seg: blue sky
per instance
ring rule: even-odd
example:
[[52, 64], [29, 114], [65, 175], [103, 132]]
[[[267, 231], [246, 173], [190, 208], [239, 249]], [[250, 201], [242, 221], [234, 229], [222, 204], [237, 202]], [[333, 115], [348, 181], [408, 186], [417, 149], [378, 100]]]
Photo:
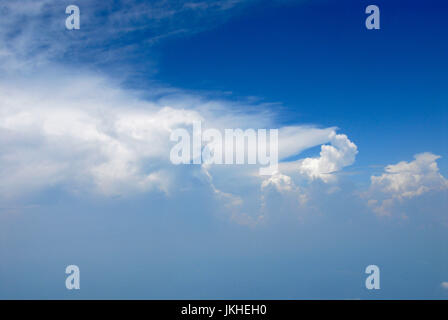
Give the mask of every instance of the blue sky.
[[[447, 124], [448, 119], [446, 2], [440, 1], [307, 1], [100, 1], [24, 1], [2, 1], [0, 9], [0, 247], [0, 298], [224, 299], [448, 299], [448, 201]], [[281, 162], [278, 174], [268, 177], [255, 175], [251, 166], [175, 166], [169, 162], [169, 131], [200, 119], [210, 128], [279, 128]], [[65, 6], [75, 3], [81, 10], [81, 30], [65, 30]], [[64, 268], [73, 263], [81, 269], [81, 290], [66, 290]], [[366, 290], [364, 269], [372, 263], [381, 269], [381, 290]], [[375, 3], [381, 11], [381, 30], [366, 30], [364, 8]]]

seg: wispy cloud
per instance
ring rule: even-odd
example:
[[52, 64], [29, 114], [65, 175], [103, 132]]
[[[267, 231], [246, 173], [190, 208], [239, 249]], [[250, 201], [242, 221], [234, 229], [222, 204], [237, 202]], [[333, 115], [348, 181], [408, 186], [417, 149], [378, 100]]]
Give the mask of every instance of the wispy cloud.
[[160, 40], [172, 36], [193, 34], [213, 27], [225, 21], [234, 11], [252, 1], [238, 1], [234, 0], [201, 2], [195, 1], [109, 1], [93, 2], [85, 0], [76, 1], [81, 13], [81, 30], [69, 31], [65, 29], [65, 20], [67, 16], [65, 12], [66, 3], [54, 0], [26, 0], [21, 2], [9, 1], [0, 4], [1, 17], [0, 21], [1, 67], [5, 71], [17, 72], [31, 69], [53, 62], [63, 63], [67, 65], [78, 63], [103, 65], [107, 64], [110, 69], [112, 63], [129, 64], [128, 60], [140, 59], [140, 69], [145, 64], [150, 64], [154, 58], [151, 47]]

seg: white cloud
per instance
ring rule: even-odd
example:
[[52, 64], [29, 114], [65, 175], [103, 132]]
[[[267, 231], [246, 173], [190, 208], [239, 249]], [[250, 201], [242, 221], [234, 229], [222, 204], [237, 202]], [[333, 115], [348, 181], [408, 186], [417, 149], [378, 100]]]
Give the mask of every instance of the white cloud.
[[[116, 194], [128, 189], [146, 190], [159, 181], [167, 181], [161, 178], [162, 171], [143, 172], [141, 160], [150, 159], [156, 160], [159, 151], [166, 147], [156, 139], [164, 134], [163, 129], [156, 126], [149, 127], [153, 134], [145, 140], [135, 136], [133, 130], [124, 131], [119, 123], [129, 115], [125, 112], [120, 115], [114, 115], [112, 109], [102, 117], [86, 110], [74, 110], [69, 107], [57, 106], [64, 101], [52, 101], [53, 106], [39, 104], [25, 112], [7, 115], [3, 114], [0, 123], [0, 129], [3, 136], [0, 158], [2, 177], [0, 188], [3, 195], [13, 193], [22, 193], [30, 189], [38, 189], [48, 187], [58, 183], [80, 185], [93, 183], [97, 190], [105, 194]], [[162, 110], [152, 114], [154, 119], [164, 119]], [[116, 119], [107, 119], [108, 116]]]
[[0, 188], [3, 196], [20, 194], [43, 189], [56, 185], [63, 185], [72, 189], [82, 189], [89, 186], [98, 192], [108, 195], [113, 195], [156, 188], [168, 192], [170, 177], [166, 165], [169, 153], [168, 137], [171, 128], [201, 119], [200, 115], [192, 110], [177, 110], [169, 106], [160, 106], [153, 102], [141, 100], [94, 77], [64, 78], [59, 84], [52, 80], [50, 87], [21, 83], [0, 85], [0, 129], [2, 136], [0, 158], [2, 177]]
[[311, 147], [329, 142], [334, 134], [336, 129], [335, 127], [323, 128], [319, 128], [307, 126], [290, 126], [279, 129], [279, 136], [281, 139], [279, 142], [279, 159], [284, 159], [298, 154]]
[[447, 289], [448, 291], [448, 282], [443, 282], [442, 281], [441, 286], [443, 289]]
[[[288, 213], [295, 213], [295, 217], [303, 218], [303, 214], [306, 212], [316, 211], [315, 200], [319, 201], [316, 196], [320, 197], [340, 191], [339, 185], [331, 184], [327, 188], [319, 184], [319, 191], [313, 193], [313, 189], [309, 182], [317, 179], [325, 183], [336, 182], [337, 173], [345, 167], [354, 163], [357, 152], [358, 153], [356, 145], [348, 139], [346, 135], [336, 133], [334, 128], [326, 128], [328, 129], [313, 130], [309, 136], [309, 140], [314, 142], [325, 143], [329, 142], [330, 144], [321, 145], [321, 151], [319, 157], [301, 159], [295, 161], [281, 162], [279, 165], [279, 172], [264, 180], [261, 185], [262, 197], [262, 210], [270, 205], [270, 211], [275, 210], [281, 210], [278, 206], [280, 200], [282, 204], [282, 207], [288, 207]], [[300, 135], [300, 131], [293, 133], [296, 138]], [[289, 142], [296, 141], [293, 139], [285, 139]], [[281, 195], [281, 200], [276, 195]]]
[[[379, 215], [389, 215], [396, 200], [400, 201], [407, 198], [413, 198], [427, 192], [437, 190], [443, 190], [448, 188], [448, 180], [441, 175], [436, 161], [440, 156], [427, 152], [414, 155], [415, 160], [409, 162], [403, 161], [393, 165], [386, 166], [385, 171], [381, 176], [371, 176], [371, 189], [369, 193], [372, 198], [368, 201], [368, 205]], [[384, 198], [383, 201], [375, 198], [381, 196]]]
[[326, 182], [333, 181], [335, 177], [334, 173], [341, 170], [341, 169], [354, 163], [357, 152], [358, 153], [356, 145], [348, 139], [346, 135], [342, 134], [336, 134], [334, 131], [330, 133], [329, 138], [331, 145], [322, 145], [321, 148], [320, 157], [314, 158], [306, 158], [298, 162], [298, 171], [302, 174], [307, 176], [312, 179], [320, 179]]
[[[177, 176], [169, 159], [170, 148], [174, 145], [169, 139], [170, 131], [179, 126], [188, 127], [195, 121], [204, 120], [204, 127], [229, 128], [257, 125], [271, 128], [275, 127], [263, 113], [256, 115], [245, 114], [240, 111], [254, 106], [219, 100], [212, 100], [178, 91], [143, 99], [138, 93], [121, 89], [103, 78], [90, 75], [53, 75], [31, 80], [18, 79], [0, 82], [0, 170], [1, 174], [0, 191], [3, 197], [13, 197], [57, 186], [76, 192], [94, 192], [106, 195], [121, 195], [158, 190], [169, 193]], [[332, 128], [320, 129], [308, 126], [280, 128], [279, 145], [284, 146], [283, 153], [289, 155], [327, 140], [337, 141]], [[209, 183], [216, 194], [235, 202], [238, 196], [230, 197], [231, 191], [221, 191], [210, 178]], [[244, 179], [240, 174], [251, 175], [252, 169], [241, 171], [229, 168], [224, 175]], [[213, 168], [208, 168], [202, 173], [213, 174]]]
[[271, 186], [275, 188], [277, 191], [282, 192], [289, 192], [295, 189], [296, 187], [290, 177], [286, 175], [278, 173], [277, 173], [262, 182], [261, 188], [262, 190], [266, 189]]
[[301, 207], [305, 205], [308, 200], [308, 196], [304, 189], [296, 185], [290, 176], [285, 175], [280, 173], [276, 173], [263, 181], [261, 185], [262, 196], [262, 208], [265, 208], [268, 201], [270, 201], [270, 195], [274, 192], [285, 196], [291, 200], [292, 206], [296, 209]]
[[431, 190], [442, 189], [448, 187], [448, 182], [440, 173], [436, 161], [441, 157], [428, 152], [415, 155], [415, 160], [409, 162], [403, 161], [393, 165], [388, 165], [385, 169], [386, 172], [379, 176], [372, 176], [371, 178], [372, 186], [378, 188], [384, 192], [399, 198], [410, 198]]

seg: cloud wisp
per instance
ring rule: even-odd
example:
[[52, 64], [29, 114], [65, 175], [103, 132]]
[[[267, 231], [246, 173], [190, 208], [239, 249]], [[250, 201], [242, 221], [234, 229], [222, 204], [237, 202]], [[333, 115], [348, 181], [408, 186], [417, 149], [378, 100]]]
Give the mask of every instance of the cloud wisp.
[[144, 65], [149, 65], [148, 72], [155, 67], [152, 47], [163, 39], [180, 35], [191, 35], [215, 27], [237, 12], [240, 8], [253, 1], [245, 0], [184, 1], [180, 0], [172, 1], [107, 1], [95, 2], [84, 0], [77, 1], [76, 5], [80, 8], [81, 28], [75, 31], [69, 31], [65, 29], [66, 7], [70, 4], [54, 0], [25, 0], [20, 2], [8, 1], [0, 4], [0, 13], [2, 17], [0, 21], [0, 68], [9, 73], [26, 72], [56, 62], [73, 65], [81, 63], [110, 69], [113, 65], [118, 65], [122, 73], [125, 68], [127, 73], [133, 74], [131, 61], [138, 61], [140, 71]]

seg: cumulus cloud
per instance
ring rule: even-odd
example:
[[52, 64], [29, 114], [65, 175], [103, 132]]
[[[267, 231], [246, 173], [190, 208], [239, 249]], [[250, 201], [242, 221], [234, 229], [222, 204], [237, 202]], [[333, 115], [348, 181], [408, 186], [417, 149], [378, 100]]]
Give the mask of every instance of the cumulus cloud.
[[306, 194], [303, 189], [296, 185], [290, 176], [285, 175], [280, 173], [277, 173], [264, 180], [261, 185], [261, 190], [265, 193], [274, 190], [282, 194], [290, 194], [296, 197], [297, 200], [300, 205], [305, 205], [308, 199]]
[[[283, 206], [288, 208], [289, 213], [295, 213], [309, 201], [307, 191], [296, 185], [291, 177], [287, 175], [279, 173], [276, 173], [262, 182], [261, 187], [261, 204], [262, 212], [271, 210], [265, 210], [268, 206], [279, 202], [274, 199], [278, 195], [282, 196], [281, 202]], [[279, 210], [275, 211], [278, 215]]]
[[389, 165], [385, 168], [385, 172], [380, 176], [372, 176], [371, 178], [372, 186], [392, 195], [398, 198], [408, 198], [420, 195], [427, 191], [446, 188], [448, 185], [448, 181], [440, 174], [436, 160], [441, 157], [428, 152], [415, 155], [415, 160], [409, 162], [403, 161], [393, 165]]
[[[266, 208], [271, 203], [279, 203], [278, 199], [274, 200], [278, 194], [283, 197], [281, 201], [283, 205], [289, 206], [289, 212], [299, 213], [304, 211], [305, 207], [309, 202], [312, 197], [309, 182], [315, 180], [319, 180], [326, 184], [332, 182], [336, 182], [337, 173], [345, 167], [354, 163], [357, 152], [358, 153], [356, 145], [348, 139], [346, 135], [336, 133], [334, 128], [320, 129], [311, 129], [310, 140], [321, 146], [320, 156], [318, 157], [300, 159], [295, 161], [287, 161], [280, 163], [278, 172], [265, 180], [261, 183], [262, 198], [262, 209]], [[319, 188], [320, 197], [323, 192], [329, 194], [339, 191], [341, 189], [336, 185], [332, 184], [328, 189], [322, 189], [322, 184]], [[296, 136], [300, 135], [300, 131], [290, 136]], [[287, 143], [295, 140], [286, 138]], [[294, 147], [300, 147], [301, 143]]]
[[442, 281], [441, 286], [443, 289], [447, 289], [448, 291], [448, 282], [443, 282]]
[[321, 146], [320, 157], [308, 158], [298, 161], [298, 171], [311, 179], [320, 179], [325, 182], [334, 181], [335, 177], [334, 173], [341, 170], [341, 169], [354, 163], [357, 152], [358, 153], [356, 145], [348, 139], [347, 135], [341, 134], [336, 134], [333, 130], [329, 135], [330, 146], [326, 144]]
[[262, 182], [261, 188], [262, 190], [266, 189], [270, 187], [274, 187], [277, 191], [282, 192], [289, 192], [295, 189], [296, 187], [293, 182], [291, 178], [289, 176], [278, 173], [277, 173]]
[[[414, 155], [414, 160], [409, 162], [403, 161], [396, 164], [386, 166], [385, 171], [381, 176], [371, 176], [371, 188], [369, 195], [373, 198], [368, 200], [368, 204], [378, 215], [389, 215], [395, 202], [419, 196], [426, 192], [438, 190], [443, 190], [448, 188], [448, 180], [443, 177], [440, 172], [436, 161], [440, 156], [427, 152]], [[382, 197], [382, 200], [375, 197]]]

